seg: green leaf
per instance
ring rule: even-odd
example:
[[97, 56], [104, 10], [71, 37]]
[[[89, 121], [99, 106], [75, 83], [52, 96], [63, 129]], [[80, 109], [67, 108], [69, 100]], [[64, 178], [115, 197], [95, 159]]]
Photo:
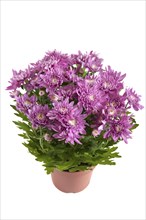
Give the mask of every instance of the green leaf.
[[132, 130], [136, 129], [139, 125], [140, 124], [134, 124], [132, 128], [130, 129]]
[[29, 139], [29, 138], [26, 133], [22, 133], [24, 134], [17, 134], [20, 136], [24, 138], [25, 139]]
[[19, 129], [21, 129], [27, 132], [30, 132], [30, 128], [29, 125], [24, 122], [18, 121], [13, 121], [13, 123], [17, 125]]
[[13, 113], [18, 117], [20, 117], [23, 121], [27, 121], [28, 123], [28, 119], [26, 115], [25, 115], [21, 112], [17, 110], [16, 106], [12, 105], [9, 105], [18, 113]]
[[51, 167], [47, 166], [45, 168], [47, 174], [50, 174], [52, 171], [53, 173], [54, 167]]

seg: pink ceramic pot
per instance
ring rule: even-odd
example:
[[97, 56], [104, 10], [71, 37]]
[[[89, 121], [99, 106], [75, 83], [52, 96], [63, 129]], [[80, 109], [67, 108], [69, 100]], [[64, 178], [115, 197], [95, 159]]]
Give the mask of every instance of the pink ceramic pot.
[[81, 191], [85, 189], [88, 185], [90, 181], [93, 170], [93, 168], [90, 169], [90, 170], [75, 172], [70, 172], [60, 171], [56, 169], [51, 173], [52, 180], [54, 184], [56, 187], [57, 188], [63, 192], [70, 193], [76, 193]]

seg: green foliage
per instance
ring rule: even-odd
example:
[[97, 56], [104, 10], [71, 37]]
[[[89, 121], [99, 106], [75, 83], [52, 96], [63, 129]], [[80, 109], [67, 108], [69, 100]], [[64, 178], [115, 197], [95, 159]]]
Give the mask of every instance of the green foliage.
[[132, 125], [133, 125], [131, 129], [131, 131], [135, 129], [140, 125], [138, 124], [137, 124], [135, 119], [133, 117], [131, 118], [132, 120]]
[[[95, 138], [91, 134], [91, 129], [87, 127], [87, 135], [83, 137], [81, 141], [82, 145], [77, 144], [73, 145], [69, 144], [70, 143], [66, 144], [62, 141], [58, 141], [54, 139], [49, 142], [44, 139], [43, 134], [51, 132], [46, 129], [40, 128], [36, 130], [32, 128], [31, 124], [25, 115], [17, 110], [15, 106], [11, 105], [11, 106], [15, 111], [15, 115], [19, 117], [22, 121], [14, 121], [18, 128], [23, 131], [19, 136], [23, 137], [24, 141], [23, 145], [27, 148], [30, 153], [35, 156], [36, 160], [42, 162], [45, 169], [48, 174], [52, 172], [55, 167], [60, 170], [65, 171], [73, 172], [83, 170], [90, 169], [90, 167], [95, 166], [99, 164], [108, 165], [115, 165], [114, 158], [118, 158], [121, 157], [117, 151], [116, 151], [118, 147], [114, 146], [116, 143], [111, 139], [104, 139], [102, 134]], [[133, 125], [132, 129], [137, 127], [136, 121], [133, 118]]]

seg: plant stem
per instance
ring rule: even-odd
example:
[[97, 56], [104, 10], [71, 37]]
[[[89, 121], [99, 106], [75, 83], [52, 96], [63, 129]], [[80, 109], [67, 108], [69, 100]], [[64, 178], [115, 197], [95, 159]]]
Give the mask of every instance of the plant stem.
[[43, 140], [42, 133], [42, 129], [43, 128], [39, 127], [40, 133], [40, 139], [39, 137], [40, 146], [43, 152], [45, 152], [43, 147], [43, 143], [42, 138]]

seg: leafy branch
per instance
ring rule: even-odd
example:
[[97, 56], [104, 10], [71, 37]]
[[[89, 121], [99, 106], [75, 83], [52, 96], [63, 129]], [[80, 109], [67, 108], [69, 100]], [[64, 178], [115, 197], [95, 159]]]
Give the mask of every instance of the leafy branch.
[[15, 106], [10, 106], [15, 110], [15, 114], [22, 120], [14, 121], [15, 125], [23, 132], [19, 136], [23, 137], [24, 141], [23, 145], [27, 148], [30, 153], [35, 156], [36, 160], [42, 162], [47, 174], [51, 173], [55, 168], [72, 172], [89, 169], [93, 166], [100, 164], [107, 165], [115, 165], [113, 159], [121, 157], [117, 151], [116, 151], [118, 147], [112, 146], [116, 143], [111, 139], [104, 139], [102, 134], [95, 138], [91, 135], [88, 135], [81, 139], [82, 145], [77, 144], [73, 145], [69, 144], [64, 144], [64, 142], [53, 139], [53, 140], [49, 142], [44, 139], [44, 135], [46, 132], [50, 132], [42, 128], [34, 129], [25, 115], [17, 110]]

